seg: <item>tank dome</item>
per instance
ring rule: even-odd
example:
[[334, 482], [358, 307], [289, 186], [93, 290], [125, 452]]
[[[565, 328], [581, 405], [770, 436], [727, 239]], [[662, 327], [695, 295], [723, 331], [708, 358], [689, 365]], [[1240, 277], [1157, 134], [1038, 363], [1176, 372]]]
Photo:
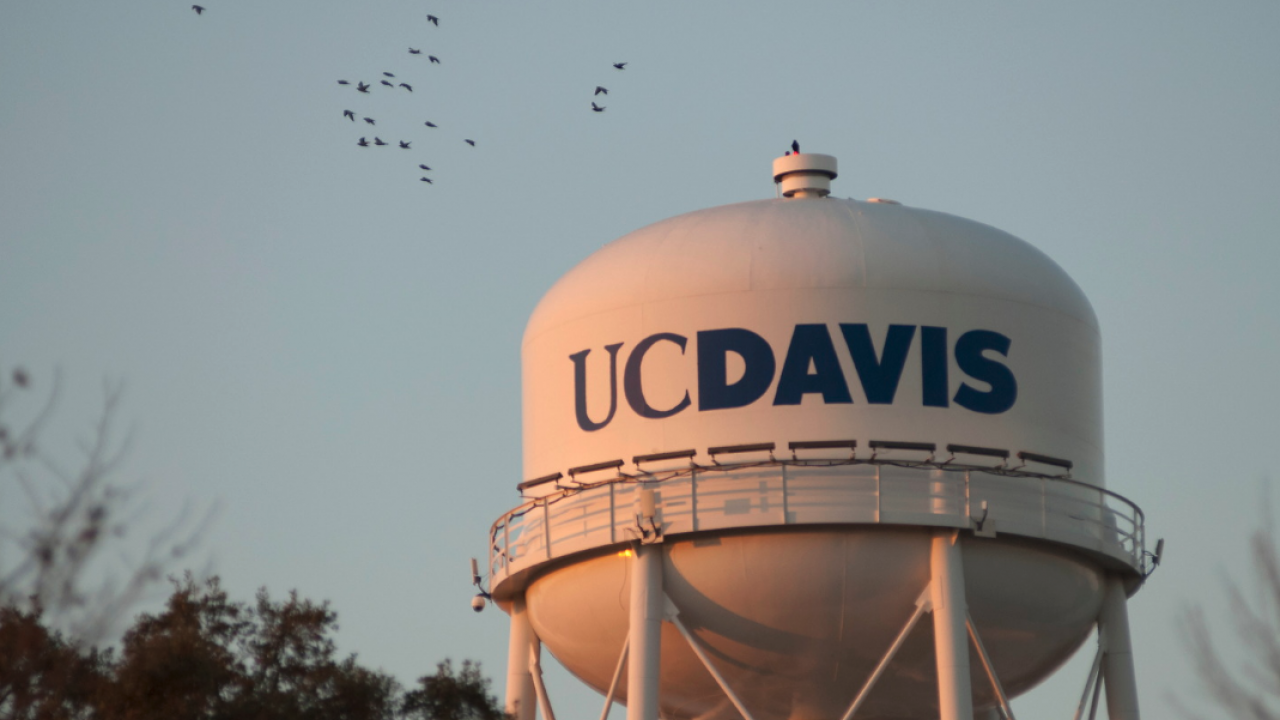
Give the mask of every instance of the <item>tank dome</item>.
[[530, 478], [610, 459], [738, 443], [873, 437], [1005, 449], [1067, 460], [1078, 480], [1103, 485], [1099, 331], [1093, 310], [1078, 285], [1044, 253], [1004, 231], [953, 215], [881, 202], [815, 198], [754, 201], [692, 212], [645, 227], [608, 244], [567, 273], [538, 304], [524, 335], [525, 477]]

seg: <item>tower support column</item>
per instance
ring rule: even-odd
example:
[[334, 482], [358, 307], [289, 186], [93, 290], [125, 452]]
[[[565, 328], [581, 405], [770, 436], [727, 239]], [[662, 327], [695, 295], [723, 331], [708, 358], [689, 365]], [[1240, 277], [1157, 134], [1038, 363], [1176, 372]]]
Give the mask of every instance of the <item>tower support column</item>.
[[931, 585], [939, 700], [940, 720], [974, 720], [967, 629], [967, 604], [965, 599], [963, 566], [957, 531], [937, 531], [932, 539], [931, 556]]
[[637, 542], [632, 545], [634, 556], [631, 579], [627, 700], [627, 720], [659, 720], [659, 691], [661, 628], [664, 617], [664, 595], [662, 574], [663, 548], [661, 544], [645, 544]]
[[1102, 632], [1105, 652], [1102, 663], [1102, 675], [1105, 687], [1108, 716], [1111, 720], [1140, 720], [1136, 679], [1127, 613], [1127, 597], [1123, 583], [1118, 576], [1110, 575], [1107, 580], [1106, 592], [1099, 619]]
[[511, 623], [507, 669], [507, 677], [505, 711], [517, 720], [535, 720], [537, 709], [537, 696], [531, 669], [531, 660], [540, 649], [540, 644], [531, 626], [523, 593], [513, 601], [510, 615]]

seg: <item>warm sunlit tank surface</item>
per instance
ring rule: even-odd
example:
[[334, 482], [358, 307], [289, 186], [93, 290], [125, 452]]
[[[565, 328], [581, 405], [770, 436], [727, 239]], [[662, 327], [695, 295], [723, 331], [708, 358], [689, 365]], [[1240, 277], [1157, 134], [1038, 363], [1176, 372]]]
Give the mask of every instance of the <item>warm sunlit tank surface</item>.
[[[772, 532], [670, 540], [665, 546], [664, 586], [681, 617], [758, 720], [830, 720], [840, 718], [913, 611], [929, 580], [930, 533], [916, 530], [852, 529]], [[963, 546], [968, 607], [1007, 693], [1020, 695], [1063, 663], [1088, 636], [1102, 599], [1101, 573], [1094, 565], [1042, 545], [967, 538]], [[556, 568], [533, 583], [526, 596], [536, 634], [580, 679], [603, 693], [607, 689], [628, 629], [630, 557], [613, 552]], [[919, 622], [857, 716], [860, 720], [938, 718], [932, 623]], [[663, 625], [661, 695], [665, 718], [740, 718], [673, 625]], [[990, 707], [996, 701], [971, 649], [975, 706]]]
[[952, 215], [903, 206], [829, 198], [755, 201], [697, 211], [645, 227], [605, 246], [567, 273], [542, 299], [526, 327], [523, 346], [524, 477], [528, 479], [615, 458], [737, 443], [855, 438], [926, 441], [1027, 451], [1072, 460], [1076, 479], [1100, 486], [1104, 484], [1099, 332], [1091, 305], [1074, 281], [1044, 253], [1006, 232]]

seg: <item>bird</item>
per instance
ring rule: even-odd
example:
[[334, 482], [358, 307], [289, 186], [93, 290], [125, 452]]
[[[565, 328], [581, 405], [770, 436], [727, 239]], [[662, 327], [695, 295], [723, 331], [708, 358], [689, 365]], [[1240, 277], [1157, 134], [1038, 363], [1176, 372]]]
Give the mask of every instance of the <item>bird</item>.
[[422, 53], [420, 49], [409, 48], [409, 54], [413, 54], [417, 55]]
[[204, 7], [197, 4], [192, 6], [192, 9], [198, 14], [196, 15], [201, 15], [205, 9]]
[[385, 79], [380, 81], [383, 85], [394, 88], [396, 86], [395, 85], [387, 80], [386, 81]]
[[361, 147], [368, 147], [369, 145], [365, 137], [361, 137], [358, 142], [357, 145]]
[[364, 117], [363, 120], [368, 124], [372, 125], [376, 125], [375, 119], [367, 117]]
[[429, 61], [434, 64], [440, 64], [440, 60], [436, 57], [435, 56], [429, 55]]
[[375, 145], [380, 146], [384, 146], [388, 144], [386, 142], [375, 136]]
[[345, 80], [340, 80], [336, 82], [340, 85], [350, 85], [349, 81]]
[[608, 91], [605, 87], [597, 86], [595, 90], [594, 95], [598, 95], [603, 94], [607, 95]]
[[383, 75], [390, 78], [395, 78], [394, 74], [393, 74], [389, 72], [383, 72]]
[[432, 180], [426, 177], [422, 177], [421, 176], [420, 181], [425, 182], [429, 184], [433, 184]]
[[793, 153], [798, 154], [800, 153], [799, 144], [798, 146], [798, 141], [794, 140], [791, 146]]
[[355, 112], [348, 110], [344, 110], [343, 113], [344, 117], [348, 117], [353, 123], [355, 120]]
[[410, 149], [411, 141], [399, 141], [399, 147], [402, 149]]
[[398, 85], [405, 88], [409, 91], [412, 92], [413, 90], [412, 86], [406, 83], [403, 82]]
[[591, 105], [593, 112], [602, 112], [607, 108], [604, 106], [599, 106], [594, 102], [592, 102]]
[[419, 164], [419, 168], [425, 171], [430, 171], [431, 169], [430, 167], [424, 164]]
[[470, 139], [465, 139], [465, 142], [471, 146], [475, 146], [476, 145], [475, 141], [474, 141]]
[[439, 20], [436, 16], [428, 14], [427, 16], [427, 20], [434, 25], [439, 26]]
[[626, 62], [621, 62], [615, 63], [612, 66], [618, 70], [623, 70], [628, 63]]
[[370, 86], [362, 82], [358, 82], [357, 89], [360, 92], [368, 94]]
[[426, 121], [424, 124], [428, 127], [433, 128], [437, 128], [438, 126], [430, 121]]

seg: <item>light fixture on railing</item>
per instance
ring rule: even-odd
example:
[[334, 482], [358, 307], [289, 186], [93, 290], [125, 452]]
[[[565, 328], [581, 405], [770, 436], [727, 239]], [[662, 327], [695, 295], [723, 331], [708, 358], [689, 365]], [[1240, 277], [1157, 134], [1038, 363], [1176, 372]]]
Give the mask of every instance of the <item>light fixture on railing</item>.
[[666, 460], [685, 458], [690, 459], [690, 465], [694, 466], [693, 459], [697, 452], [694, 448], [686, 450], [682, 450], [639, 455], [633, 457], [632, 462], [636, 465], [637, 471], [646, 472], [640, 468], [641, 463], [650, 462], [658, 462]]
[[1073, 462], [1069, 460], [1041, 454], [1024, 451], [1017, 452], [1017, 457], [1026, 463], [1033, 462], [1063, 468], [1069, 472], [1073, 467]]
[[853, 460], [856, 454], [857, 440], [824, 440], [822, 441], [794, 441], [789, 443], [788, 448], [792, 454], [792, 459], [798, 461], [797, 452], [799, 450], [840, 449], [848, 449], [850, 452], [849, 460]]
[[[952, 455], [943, 464], [950, 464], [958, 454], [974, 455], [978, 456], [995, 457], [1007, 461], [1010, 456], [1010, 451], [1002, 449], [956, 444], [947, 444], [946, 449]], [[1003, 463], [998, 467], [1003, 467]]]
[[776, 460], [773, 454], [775, 447], [775, 443], [771, 442], [765, 443], [754, 443], [712, 447], [708, 448], [708, 454], [716, 465], [721, 464], [716, 460], [716, 456], [722, 454], [732, 454], [754, 452], [768, 452], [770, 461]]
[[873, 440], [868, 443], [873, 452], [870, 460], [874, 461], [877, 455], [879, 450], [900, 450], [925, 452], [929, 453], [929, 459], [932, 460], [932, 455], [936, 450], [936, 444], [923, 442]]

